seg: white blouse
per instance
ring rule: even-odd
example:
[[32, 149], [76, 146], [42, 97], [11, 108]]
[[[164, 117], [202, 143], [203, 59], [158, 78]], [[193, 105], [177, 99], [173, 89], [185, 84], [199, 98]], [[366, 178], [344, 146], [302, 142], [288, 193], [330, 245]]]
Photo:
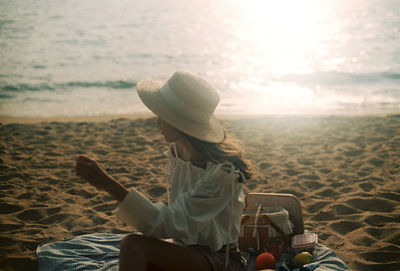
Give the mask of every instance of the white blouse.
[[145, 235], [160, 238], [173, 238], [181, 241], [187, 245], [208, 245], [212, 251], [218, 251], [224, 244], [236, 242], [240, 231], [240, 220], [244, 204], [244, 196], [242, 185], [238, 180], [240, 172], [230, 163], [216, 164], [208, 161], [205, 169], [194, 166], [190, 161], [186, 162], [178, 157], [175, 144], [171, 144], [175, 154], [174, 156], [169, 148], [165, 153], [168, 159], [171, 179], [170, 204], [165, 204], [161, 202], [153, 203], [138, 191], [133, 188], [119, 205], [115, 214], [126, 223], [138, 229]]

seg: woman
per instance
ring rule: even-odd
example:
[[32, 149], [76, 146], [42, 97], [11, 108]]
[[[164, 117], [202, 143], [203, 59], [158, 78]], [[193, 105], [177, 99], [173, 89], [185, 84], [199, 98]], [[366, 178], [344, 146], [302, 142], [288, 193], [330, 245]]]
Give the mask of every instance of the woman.
[[[200, 77], [188, 72], [177, 72], [165, 83], [149, 80], [138, 83], [137, 87], [138, 93], [144, 104], [158, 116], [158, 123], [162, 133], [170, 146], [166, 153], [170, 170], [171, 190], [167, 189], [169, 203], [152, 203], [136, 189], [129, 191], [105, 172], [97, 162], [85, 156], [80, 156], [77, 161], [76, 174], [97, 188], [105, 190], [120, 203], [116, 213], [123, 221], [141, 231], [144, 235], [130, 234], [123, 238], [120, 245], [120, 270], [242, 270], [243, 266], [236, 244], [240, 228], [240, 219], [243, 207], [242, 181], [250, 177], [249, 165], [242, 157], [241, 151], [233, 146], [226, 137], [225, 130], [217, 120], [213, 113], [219, 101], [218, 92]], [[165, 238], [172, 238], [174, 242], [166, 242]]]

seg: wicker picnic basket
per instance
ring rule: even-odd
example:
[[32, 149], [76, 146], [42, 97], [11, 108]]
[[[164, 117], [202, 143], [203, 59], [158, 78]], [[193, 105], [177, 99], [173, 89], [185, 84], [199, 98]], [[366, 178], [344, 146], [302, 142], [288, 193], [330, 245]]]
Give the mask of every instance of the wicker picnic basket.
[[287, 194], [257, 193], [251, 193], [246, 196], [246, 206], [241, 219], [241, 231], [238, 239], [239, 249], [242, 251], [246, 251], [250, 248], [259, 250], [264, 249], [270, 245], [280, 245], [282, 250], [286, 250], [289, 246], [292, 235], [303, 233], [304, 229], [300, 204], [294, 196]]

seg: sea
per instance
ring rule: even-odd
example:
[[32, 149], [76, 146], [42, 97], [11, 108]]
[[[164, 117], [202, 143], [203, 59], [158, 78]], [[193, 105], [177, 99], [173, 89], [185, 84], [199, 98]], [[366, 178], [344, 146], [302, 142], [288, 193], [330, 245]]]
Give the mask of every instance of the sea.
[[165, 81], [177, 70], [189, 70], [201, 76], [218, 89], [221, 99], [216, 114], [296, 114], [387, 114], [400, 112], [400, 0], [167, 0], [0, 0], [0, 115], [16, 117], [66, 117], [131, 114], [149, 112], [141, 103], [136, 92], [136, 83], [141, 80], [150, 79]]

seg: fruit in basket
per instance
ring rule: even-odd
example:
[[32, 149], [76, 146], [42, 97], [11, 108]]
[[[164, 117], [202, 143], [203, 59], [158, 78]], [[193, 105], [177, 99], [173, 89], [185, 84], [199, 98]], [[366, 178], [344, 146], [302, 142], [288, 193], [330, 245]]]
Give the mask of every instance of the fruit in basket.
[[308, 264], [312, 262], [313, 256], [308, 252], [301, 252], [294, 257], [292, 261], [294, 266], [296, 267], [300, 267], [304, 265]]
[[267, 244], [266, 243], [265, 248], [264, 246], [265, 251], [270, 253], [274, 256], [275, 260], [275, 261], [279, 261], [280, 258], [283, 250], [283, 243], [281, 242], [271, 242]]
[[275, 259], [273, 255], [271, 253], [267, 252], [262, 252], [256, 259], [256, 268], [257, 270], [268, 269], [274, 268], [275, 264]]

